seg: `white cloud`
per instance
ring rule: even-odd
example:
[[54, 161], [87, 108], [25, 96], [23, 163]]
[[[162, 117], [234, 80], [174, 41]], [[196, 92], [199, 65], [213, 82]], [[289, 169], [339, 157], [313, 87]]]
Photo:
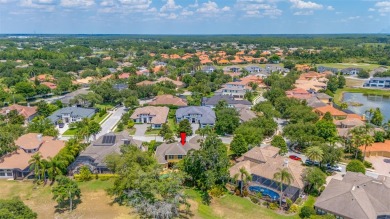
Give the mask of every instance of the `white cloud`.
[[38, 9], [46, 11], [54, 11], [55, 7], [52, 5], [48, 5], [53, 1], [43, 0], [21, 0], [20, 2], [20, 6], [27, 8]]
[[334, 7], [332, 6], [327, 6], [327, 10], [333, 11], [334, 9]]
[[131, 9], [148, 9], [152, 2], [152, 0], [119, 0], [120, 3], [127, 7]]
[[278, 0], [237, 0], [237, 2], [235, 6], [235, 8], [239, 8], [240, 10], [244, 12], [244, 17], [268, 17], [275, 18], [281, 15], [282, 15], [282, 10], [278, 9], [276, 4], [274, 3]]
[[174, 11], [178, 9], [182, 8], [182, 6], [176, 4], [175, 1], [176, 0], [167, 0], [167, 3], [162, 6], [160, 10], [162, 12], [170, 11]]
[[196, 8], [199, 7], [198, 0], [195, 0], [194, 4], [190, 4], [188, 7], [192, 8]]
[[183, 10], [180, 14], [180, 15], [185, 16], [190, 16], [194, 14], [194, 12], [192, 11], [186, 10], [188, 9], [183, 9]]
[[61, 0], [60, 5], [64, 7], [89, 7], [94, 5], [95, 3], [95, 1], [93, 0]]
[[352, 16], [348, 17], [348, 20], [355, 20], [360, 18], [360, 16]]
[[306, 11], [298, 11], [293, 14], [293, 15], [300, 16], [304, 16], [313, 15], [314, 13], [314, 11], [313, 10], [310, 10]]
[[221, 11], [225, 12], [230, 11], [230, 7], [226, 6], [222, 8]]
[[306, 2], [302, 0], [289, 0], [293, 5], [292, 4], [292, 8], [303, 9], [317, 9], [315, 10], [322, 9], [323, 7], [323, 5], [319, 4], [309, 1]]
[[380, 1], [375, 4], [376, 10], [381, 14], [379, 15], [385, 16], [390, 13], [390, 1]]
[[219, 11], [219, 9], [217, 3], [210, 1], [207, 2], [202, 4], [202, 5], [198, 10], [197, 8], [197, 12], [204, 13], [218, 13]]
[[105, 0], [101, 2], [100, 5], [103, 6], [113, 6], [114, 5], [114, 1], [112, 0]]

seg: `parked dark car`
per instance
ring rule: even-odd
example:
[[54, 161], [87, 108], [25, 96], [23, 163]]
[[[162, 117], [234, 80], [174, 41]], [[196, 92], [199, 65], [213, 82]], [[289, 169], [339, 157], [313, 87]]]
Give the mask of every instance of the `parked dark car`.
[[62, 128], [66, 125], [64, 123], [60, 123], [58, 124], [59, 128]]

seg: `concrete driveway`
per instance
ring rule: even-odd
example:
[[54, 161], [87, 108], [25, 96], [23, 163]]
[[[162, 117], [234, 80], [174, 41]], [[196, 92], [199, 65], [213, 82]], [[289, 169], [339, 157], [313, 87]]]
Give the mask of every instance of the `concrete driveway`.
[[375, 168], [375, 172], [376, 172], [381, 175], [383, 175], [390, 176], [390, 158], [379, 156], [369, 156], [371, 157], [366, 157], [366, 160], [372, 163], [374, 168]]
[[193, 133], [194, 135], [197, 129], [198, 130], [200, 126], [199, 124], [191, 124], [192, 129]]
[[151, 124], [136, 124], [134, 127], [136, 128], [136, 132], [135, 132], [134, 136], [145, 136], [145, 133], [147, 129], [150, 125]]

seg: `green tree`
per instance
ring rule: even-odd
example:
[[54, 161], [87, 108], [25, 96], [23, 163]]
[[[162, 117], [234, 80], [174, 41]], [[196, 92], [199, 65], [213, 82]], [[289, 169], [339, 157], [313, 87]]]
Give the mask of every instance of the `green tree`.
[[373, 146], [372, 145], [374, 142], [374, 137], [372, 136], [368, 133], [361, 136], [361, 140], [363, 147], [364, 145], [363, 160], [364, 160], [366, 155], [366, 151], [367, 147]]
[[60, 108], [57, 105], [49, 104], [42, 100], [37, 105], [37, 111], [40, 116], [45, 117], [45, 118], [49, 116], [54, 112]]
[[53, 158], [49, 157], [48, 160], [47, 172], [50, 180], [54, 181], [57, 176], [63, 174], [62, 170], [66, 167], [65, 161], [57, 158]]
[[280, 192], [280, 202], [279, 206], [282, 207], [283, 189], [283, 184], [287, 184], [289, 186], [293, 180], [293, 177], [286, 167], [282, 169], [278, 168], [278, 171], [274, 174], [273, 179], [279, 182]]
[[309, 159], [316, 162], [322, 162], [323, 157], [323, 153], [322, 149], [318, 146], [312, 146], [306, 149], [306, 155], [308, 158]]
[[244, 168], [246, 167], [243, 167], [239, 169], [239, 173], [235, 174], [234, 177], [235, 180], [240, 180], [240, 192], [241, 196], [244, 196], [243, 189], [246, 188], [247, 183], [252, 180], [252, 175]]
[[203, 137], [207, 136], [213, 133], [213, 130], [211, 126], [207, 125], [203, 128], [201, 128], [198, 130], [200, 135]]
[[280, 148], [279, 154], [284, 155], [288, 152], [287, 144], [286, 143], [283, 137], [279, 135], [275, 135], [272, 140], [271, 143], [271, 145], [276, 147]]
[[316, 214], [316, 213], [313, 207], [309, 206], [303, 206], [300, 211], [299, 216], [300, 218], [305, 219], [310, 218], [311, 216]]
[[337, 135], [337, 131], [336, 126], [332, 121], [328, 121], [323, 119], [316, 122], [316, 127], [319, 138], [320, 137], [326, 140], [326, 141], [330, 141], [330, 139], [334, 139]]
[[137, 97], [135, 96], [129, 96], [124, 100], [124, 104], [126, 108], [133, 108], [139, 106], [139, 102]]
[[217, 135], [213, 134], [206, 137], [206, 138], [201, 144], [200, 150], [194, 151], [189, 151], [187, 155], [183, 161], [182, 169], [188, 176], [188, 181], [191, 182], [198, 188], [202, 191], [202, 196], [203, 200], [206, 204], [210, 204], [210, 197], [208, 191], [213, 187], [219, 185], [225, 185], [225, 184], [229, 178], [228, 170], [229, 166], [229, 160], [227, 154], [227, 148], [218, 137]]
[[323, 117], [322, 120], [329, 122], [333, 122], [333, 118], [331, 114], [329, 113], [331, 112], [326, 112]]
[[243, 136], [239, 134], [235, 135], [230, 145], [230, 150], [238, 157], [242, 155], [243, 154], [248, 151], [248, 145], [245, 140]]
[[252, 107], [252, 111], [253, 110], [256, 112], [260, 113], [264, 116], [268, 118], [276, 117], [280, 117], [280, 113], [276, 110], [275, 109], [271, 102], [267, 101], [265, 101], [263, 102], [257, 103], [256, 105]]
[[34, 212], [26, 205], [19, 199], [14, 198], [16, 199], [10, 199], [8, 200], [4, 199], [0, 199], [0, 218], [3, 219], [36, 219], [38, 214]]
[[311, 168], [306, 168], [303, 175], [303, 179], [307, 186], [307, 192], [309, 193], [313, 193], [318, 194], [320, 187], [326, 183], [326, 179], [327, 175], [320, 169], [316, 167], [309, 167]]
[[343, 148], [338, 147], [333, 145], [322, 144], [320, 147], [323, 152], [322, 163], [331, 164], [329, 165], [334, 165], [339, 162], [340, 162], [343, 156]]
[[351, 160], [346, 167], [346, 170], [352, 172], [359, 172], [365, 174], [366, 170], [364, 165], [361, 161], [357, 160]]
[[81, 195], [81, 191], [78, 186], [76, 182], [65, 176], [57, 176], [56, 181], [58, 182], [57, 183], [52, 189], [53, 196], [53, 200], [57, 201], [57, 202], [60, 208], [66, 204], [69, 204], [69, 210], [72, 211], [74, 207], [74, 204], [76, 204], [80, 202]]
[[119, 170], [119, 165], [121, 161], [121, 156], [119, 154], [115, 153], [111, 153], [104, 158], [104, 162], [109, 170], [114, 173], [117, 173], [118, 168]]
[[45, 136], [51, 136], [55, 137], [58, 136], [59, 132], [58, 131], [51, 122], [48, 118], [43, 118], [45, 117], [38, 116], [33, 119], [33, 121], [28, 124], [27, 131], [31, 133], [40, 133], [44, 135]]
[[258, 145], [262, 142], [264, 134], [263, 135], [263, 131], [260, 127], [256, 126], [251, 126], [253, 125], [246, 123], [244, 123], [237, 127], [234, 133], [236, 135], [242, 135], [248, 145], [248, 147], [252, 147], [256, 145]]
[[215, 130], [217, 134], [222, 135], [228, 134], [232, 134], [237, 127], [239, 126], [240, 122], [239, 115], [235, 108], [224, 107], [217, 110], [217, 107], [216, 110], [216, 117]]
[[46, 164], [41, 154], [39, 152], [35, 154], [34, 154], [29, 161], [30, 166], [30, 170], [33, 170], [35, 177], [38, 181], [40, 181], [44, 179], [46, 170]]
[[381, 126], [383, 122], [384, 118], [383, 114], [381, 112], [380, 108], [375, 108], [377, 109], [371, 109], [367, 111], [369, 114], [369, 118], [371, 123], [378, 126]]
[[185, 119], [179, 122], [179, 126], [177, 131], [178, 137], [180, 137], [180, 133], [183, 132], [184, 132], [188, 135], [186, 136], [191, 136], [193, 133], [193, 131], [190, 123], [189, 120]]
[[344, 102], [342, 102], [340, 106], [341, 109], [344, 110], [348, 109], [348, 104]]

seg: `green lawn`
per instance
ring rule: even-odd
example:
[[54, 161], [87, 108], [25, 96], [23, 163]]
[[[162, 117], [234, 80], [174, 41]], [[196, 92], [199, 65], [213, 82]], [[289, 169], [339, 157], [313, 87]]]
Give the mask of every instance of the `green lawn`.
[[160, 131], [160, 129], [153, 129], [149, 131], [147, 131], [146, 130], [145, 135], [158, 135]]
[[370, 71], [374, 69], [379, 67], [381, 65], [376, 64], [362, 63], [324, 63], [322, 64], [317, 64], [317, 66], [322, 66], [336, 68], [340, 69], [352, 67], [361, 68], [365, 70]]
[[168, 118], [168, 125], [173, 132], [176, 133], [177, 129], [177, 125], [174, 118], [170, 118], [169, 120]]
[[70, 129], [66, 130], [63, 134], [63, 136], [72, 136], [77, 135], [75, 134], [79, 131], [78, 130], [77, 128], [73, 128], [75, 129]]
[[114, 106], [111, 104], [105, 103], [103, 104], [95, 104], [95, 106], [93, 107], [102, 109], [111, 110]]
[[194, 207], [195, 208], [191, 207], [192, 213], [200, 218], [206, 218], [204, 219], [213, 218], [251, 218], [274, 219], [296, 219], [300, 218], [296, 215], [288, 216], [278, 214], [274, 211], [253, 203], [248, 199], [228, 194], [221, 198], [213, 198], [212, 203], [208, 206], [203, 204], [201, 200], [200, 194], [197, 190], [189, 189], [185, 193], [195, 202]]
[[93, 118], [94, 121], [98, 123], [102, 122], [108, 115], [108, 113], [103, 114], [105, 115], [99, 116], [99, 113], [97, 113]]
[[334, 95], [334, 101], [336, 104], [340, 104], [342, 102], [343, 94], [344, 92], [357, 93], [361, 93], [369, 95], [377, 95], [390, 96], [390, 92], [387, 90], [372, 89], [362, 88], [348, 88], [346, 87], [342, 89], [338, 89]]

